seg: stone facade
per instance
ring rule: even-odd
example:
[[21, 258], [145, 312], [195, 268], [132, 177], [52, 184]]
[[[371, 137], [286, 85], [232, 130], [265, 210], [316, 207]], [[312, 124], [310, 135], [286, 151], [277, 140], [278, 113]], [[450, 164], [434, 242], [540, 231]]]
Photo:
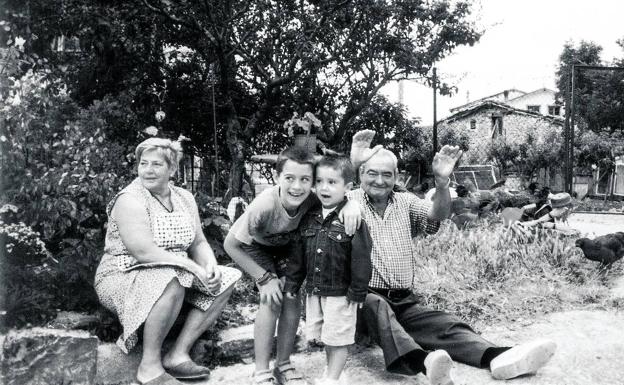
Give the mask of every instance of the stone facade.
[[[508, 143], [521, 143], [525, 141], [528, 134], [533, 134], [538, 142], [543, 142], [553, 131], [563, 136], [563, 119], [551, 117], [516, 109], [502, 103], [487, 101], [475, 107], [456, 113], [437, 124], [440, 132], [447, 130], [453, 130], [467, 134], [470, 139], [469, 150], [464, 156], [470, 164], [487, 164], [487, 147], [498, 135], [502, 135]], [[502, 129], [499, 127], [502, 120]]]

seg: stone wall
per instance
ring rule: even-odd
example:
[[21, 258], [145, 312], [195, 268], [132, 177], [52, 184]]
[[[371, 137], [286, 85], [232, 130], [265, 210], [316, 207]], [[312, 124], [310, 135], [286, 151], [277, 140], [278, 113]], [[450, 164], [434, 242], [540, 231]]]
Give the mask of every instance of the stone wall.
[[[515, 112], [501, 108], [489, 107], [477, 110], [472, 114], [453, 121], [441, 121], [438, 125], [440, 132], [449, 129], [467, 133], [470, 138], [470, 149], [464, 156], [471, 163], [487, 164], [486, 156], [488, 146], [492, 141], [492, 115], [502, 115], [504, 136], [508, 143], [521, 143], [525, 141], [528, 134], [533, 133], [537, 140], [543, 142], [548, 136], [553, 131], [562, 135], [562, 125], [555, 123], [550, 119], [523, 113]], [[474, 120], [475, 128], [471, 128], [471, 121]]]

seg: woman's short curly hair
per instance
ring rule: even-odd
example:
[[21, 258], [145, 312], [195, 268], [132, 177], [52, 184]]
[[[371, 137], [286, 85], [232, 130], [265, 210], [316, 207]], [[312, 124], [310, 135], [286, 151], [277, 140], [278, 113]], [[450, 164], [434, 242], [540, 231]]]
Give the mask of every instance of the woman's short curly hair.
[[136, 147], [135, 154], [137, 162], [141, 159], [142, 154], [146, 151], [156, 150], [158, 154], [162, 155], [170, 168], [177, 170], [179, 163], [182, 159], [183, 151], [180, 142], [162, 138], [157, 138], [153, 137], [142, 142]]

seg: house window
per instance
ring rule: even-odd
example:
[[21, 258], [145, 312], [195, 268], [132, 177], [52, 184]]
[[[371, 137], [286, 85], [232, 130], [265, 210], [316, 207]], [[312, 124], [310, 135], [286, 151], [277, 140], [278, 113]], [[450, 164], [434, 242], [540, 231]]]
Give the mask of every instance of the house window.
[[538, 105], [527, 105], [527, 109], [528, 111], [533, 112], [540, 113], [540, 106]]
[[561, 106], [555, 105], [551, 105], [553, 106], [548, 106], [548, 113], [549, 115], [560, 116], [561, 114]]
[[492, 139], [495, 139], [499, 137], [503, 137], [504, 136], [503, 123], [503, 116], [501, 115], [495, 115], [493, 114], [491, 118], [492, 120]]
[[475, 130], [477, 128], [477, 124], [476, 119], [471, 119], [470, 122], [470, 128], [471, 130]]

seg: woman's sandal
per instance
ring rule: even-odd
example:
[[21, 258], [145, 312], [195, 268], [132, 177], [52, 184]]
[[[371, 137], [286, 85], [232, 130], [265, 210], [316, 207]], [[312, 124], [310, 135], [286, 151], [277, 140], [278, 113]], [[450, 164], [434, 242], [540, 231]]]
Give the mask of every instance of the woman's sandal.
[[174, 377], [169, 374], [165, 372], [159, 376], [146, 382], [140, 382], [137, 377], [136, 382], [141, 385], [183, 385], [181, 382], [177, 381]]
[[308, 383], [305, 379], [302, 374], [297, 371], [290, 361], [278, 364], [274, 369], [273, 373], [276, 379], [278, 384], [285, 385], [308, 385]]
[[252, 377], [252, 385], [261, 385], [259, 384], [270, 385], [277, 384], [277, 381], [273, 374], [273, 372], [270, 368], [266, 370], [258, 372], [254, 372], [254, 373]]

